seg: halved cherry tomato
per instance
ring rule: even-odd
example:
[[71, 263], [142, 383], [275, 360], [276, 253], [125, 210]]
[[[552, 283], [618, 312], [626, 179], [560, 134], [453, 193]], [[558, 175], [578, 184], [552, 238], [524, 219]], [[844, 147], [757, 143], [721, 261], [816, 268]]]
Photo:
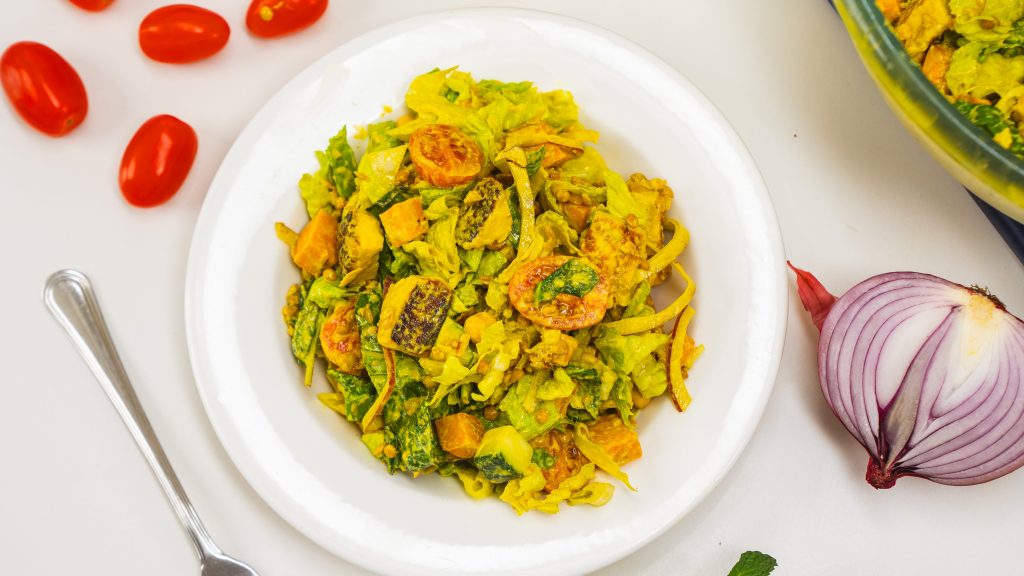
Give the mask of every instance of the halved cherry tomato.
[[559, 330], [574, 330], [595, 325], [602, 320], [610, 303], [610, 290], [607, 282], [602, 276], [596, 285], [582, 297], [564, 293], [559, 294], [549, 301], [538, 304], [534, 294], [538, 284], [567, 262], [574, 258], [562, 255], [553, 255], [528, 263], [515, 272], [509, 283], [509, 301], [526, 318], [538, 325]]
[[85, 10], [92, 11], [100, 11], [106, 8], [111, 4], [113, 0], [69, 0], [75, 5]]
[[17, 42], [6, 49], [0, 59], [0, 80], [7, 95], [17, 112], [31, 125], [43, 133], [53, 136], [62, 136], [77, 127], [85, 118], [88, 108], [88, 100], [85, 88], [80, 78], [72, 66], [57, 53], [45, 45], [34, 42]]
[[473, 139], [455, 127], [435, 124], [416, 130], [410, 137], [409, 147], [411, 159], [421, 177], [436, 187], [453, 187], [472, 181], [482, 168], [483, 154]]
[[186, 63], [205, 59], [219, 52], [227, 44], [230, 34], [230, 28], [226, 20], [216, 13], [201, 7], [187, 4], [177, 4], [159, 8], [150, 13], [142, 22], [139, 29], [139, 41], [142, 51], [153, 60], [168, 63]]
[[246, 15], [246, 24], [248, 28], [254, 35], [268, 38], [280, 36], [292, 33], [310, 26], [320, 18], [328, 7], [328, 0], [252, 0]]
[[356, 320], [354, 303], [345, 301], [338, 305], [335, 309], [325, 320], [322, 326], [319, 337], [322, 350], [327, 359], [341, 371], [350, 374], [357, 374], [364, 369], [361, 352], [359, 331]]
[[159, 115], [148, 120], [140, 127], [127, 146], [122, 159], [119, 176], [120, 188], [127, 201], [135, 206], [150, 207], [163, 203], [173, 196], [181, 186], [186, 178], [194, 160], [198, 146], [196, 133], [190, 126], [177, 118], [169, 115]]

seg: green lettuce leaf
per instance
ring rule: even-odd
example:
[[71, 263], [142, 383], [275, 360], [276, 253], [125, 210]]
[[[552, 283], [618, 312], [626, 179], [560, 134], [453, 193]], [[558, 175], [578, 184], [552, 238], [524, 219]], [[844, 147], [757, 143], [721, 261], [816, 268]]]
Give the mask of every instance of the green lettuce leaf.
[[551, 211], [547, 211], [538, 216], [535, 222], [535, 235], [539, 235], [542, 241], [533, 243], [541, 246], [541, 256], [548, 256], [558, 248], [562, 248], [571, 253], [578, 253], [576, 246], [578, 239], [578, 233], [568, 225], [567, 221], [561, 214]]
[[503, 322], [497, 321], [488, 326], [484, 330], [480, 341], [476, 346], [478, 358], [473, 367], [473, 371], [479, 373], [483, 372], [484, 376], [477, 385], [478, 393], [473, 393], [472, 398], [477, 401], [485, 401], [489, 399], [501, 383], [504, 373], [512, 366], [512, 361], [519, 357], [520, 351], [520, 338], [514, 337], [507, 332]]
[[319, 346], [319, 333], [327, 312], [307, 297], [303, 302], [295, 322], [291, 345], [293, 354], [299, 363], [306, 368], [304, 382], [307, 387], [311, 384], [316, 353]]
[[401, 166], [407, 150], [406, 144], [395, 147], [368, 153], [363, 156], [359, 163], [357, 172], [359, 179], [359, 191], [363, 198], [363, 207], [367, 208], [377, 203], [387, 196], [395, 187], [396, 175]]
[[326, 310], [332, 309], [338, 304], [345, 300], [353, 297], [357, 295], [358, 291], [345, 287], [341, 287], [338, 281], [327, 280], [325, 277], [317, 277], [310, 287], [307, 296], [307, 300]]
[[[337, 392], [341, 396], [344, 409], [343, 415], [351, 422], [360, 422], [377, 396], [376, 390], [371, 382], [364, 378], [348, 374], [332, 369], [328, 369], [327, 378]], [[325, 402], [330, 407], [338, 411], [334, 406]], [[324, 402], [324, 394], [319, 398]]]
[[361, 351], [364, 365], [367, 373], [375, 388], [377, 394], [387, 386], [387, 369], [382, 348], [377, 340], [376, 327], [379, 318], [381, 306], [381, 295], [375, 291], [368, 291], [360, 294], [357, 300], [356, 309], [356, 320], [360, 335]]
[[609, 169], [603, 158], [593, 146], [585, 146], [581, 156], [565, 161], [559, 168], [560, 178], [565, 181], [583, 181], [592, 185], [604, 187], [605, 183], [605, 174]]
[[475, 373], [471, 368], [462, 365], [458, 358], [454, 356], [448, 356], [443, 363], [441, 373], [432, 377], [438, 384], [430, 403], [431, 406], [436, 406], [459, 384]]
[[[445, 70], [435, 70], [417, 77], [411, 82], [405, 98], [406, 106], [417, 115], [415, 119], [391, 130], [390, 134], [395, 137], [409, 136], [418, 129], [431, 124], [442, 124], [456, 127], [474, 139], [487, 159], [493, 159], [496, 152], [496, 147], [494, 135], [487, 123], [477, 109], [459, 104], [468, 97], [474, 83], [469, 75], [452, 68]], [[454, 91], [457, 95], [453, 100], [449, 98]], [[464, 90], [467, 94], [461, 94], [458, 90]]]
[[557, 488], [548, 494], [543, 491], [546, 481], [538, 465], [531, 463], [523, 477], [509, 481], [500, 495], [501, 500], [511, 505], [518, 515], [534, 510], [550, 514], [557, 513], [561, 502], [567, 502], [572, 505], [587, 504], [594, 506], [601, 506], [608, 502], [612, 494], [612, 487], [606, 483], [594, 481], [595, 467], [593, 463], [587, 463], [574, 475], [561, 482]]
[[642, 280], [636, 287], [622, 315], [622, 318], [628, 318], [637, 317], [654, 314], [655, 310], [646, 303], [651, 291], [651, 284], [646, 280]]
[[355, 159], [353, 150], [349, 144], [347, 137], [347, 127], [343, 127], [339, 133], [330, 139], [328, 147], [325, 151], [325, 156], [330, 160], [332, 180], [339, 195], [343, 198], [349, 198], [356, 188], [355, 177]]
[[393, 148], [400, 146], [403, 142], [389, 134], [397, 125], [395, 121], [387, 120], [368, 125], [366, 128], [367, 132], [367, 145], [365, 153], [370, 153]]
[[338, 134], [331, 138], [325, 150], [315, 152], [320, 167], [315, 173], [303, 175], [298, 184], [301, 196], [305, 203], [310, 219], [322, 209], [338, 209], [341, 205], [341, 199], [349, 197], [355, 189], [355, 165], [354, 154], [347, 140], [347, 128], [343, 127]]
[[555, 368], [553, 372], [552, 378], [541, 383], [537, 392], [537, 398], [543, 400], [553, 400], [570, 397], [576, 389], [576, 384], [569, 376], [565, 370], [561, 368]]
[[402, 250], [415, 257], [418, 263], [418, 267], [421, 275], [435, 277], [453, 285], [457, 282], [461, 265], [458, 249], [455, 238], [457, 219], [457, 211], [435, 222], [431, 225], [425, 240], [418, 240], [406, 243], [402, 246]]
[[616, 379], [610, 391], [609, 396], [616, 408], [623, 423], [631, 429], [635, 426], [633, 418], [634, 413], [632, 392], [633, 384], [629, 378], [619, 375]]
[[557, 130], [561, 130], [570, 126], [578, 122], [578, 107], [575, 102], [571, 93], [563, 90], [556, 90], [541, 94], [542, 100], [547, 109], [547, 112], [544, 119], [548, 125]]
[[477, 270], [479, 277], [491, 277], [497, 275], [505, 266], [509, 262], [507, 257], [502, 251], [485, 250], [483, 254]]
[[405, 469], [412, 472], [423, 470], [436, 465], [445, 458], [434, 429], [432, 415], [426, 402], [421, 402], [416, 410], [410, 415], [401, 419], [395, 431], [400, 447], [400, 456]]
[[1003, 38], [1011, 31], [1014, 23], [1024, 17], [1024, 0], [949, 0], [949, 7], [950, 11], [954, 17], [954, 30], [969, 40], [996, 42]]
[[667, 372], [664, 363], [654, 356], [648, 356], [637, 365], [630, 373], [637, 388], [641, 393], [643, 397], [649, 399], [659, 396], [664, 393], [668, 385]]
[[604, 363], [622, 373], [630, 373], [642, 362], [671, 339], [669, 335], [651, 332], [643, 334], [624, 336], [613, 329], [606, 329], [594, 342]]
[[584, 411], [591, 417], [587, 420], [597, 418], [603, 400], [602, 393], [602, 382], [597, 369], [588, 365], [571, 363], [565, 367], [565, 372], [576, 385], [575, 389], [570, 399], [570, 407]]
[[499, 405], [500, 410], [507, 415], [510, 423], [525, 439], [529, 440], [541, 435], [555, 427], [561, 422], [561, 416], [557, 404], [551, 400], [541, 400], [538, 396], [543, 376], [539, 373], [524, 376], [511, 387]]
[[626, 183], [617, 173], [609, 170], [604, 173], [604, 178], [606, 183], [607, 203], [608, 210], [614, 215], [624, 220], [629, 215], [633, 215], [637, 217], [641, 224], [645, 223], [647, 216], [642, 206], [635, 200], [630, 192]]

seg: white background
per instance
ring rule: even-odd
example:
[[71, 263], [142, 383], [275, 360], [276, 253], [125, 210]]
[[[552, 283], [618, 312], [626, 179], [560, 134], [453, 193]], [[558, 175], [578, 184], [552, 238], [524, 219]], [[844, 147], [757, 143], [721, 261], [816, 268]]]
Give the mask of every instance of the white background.
[[[234, 34], [225, 50], [208, 61], [182, 67], [145, 60], [135, 42], [138, 21], [165, 2], [117, 0], [105, 13], [87, 13], [62, 0], [0, 0], [0, 47], [28, 39], [47, 43], [73, 63], [89, 89], [90, 109], [86, 122], [68, 137], [53, 140], [29, 129], [6, 103], [0, 104], [0, 246], [6, 271], [0, 294], [2, 390], [0, 401], [0, 573], [20, 576], [70, 574], [167, 576], [199, 573], [190, 545], [111, 406], [39, 300], [44, 278], [61, 267], [77, 267], [91, 276], [130, 376], [193, 502], [222, 548], [257, 567], [263, 576], [365, 574], [316, 546], [272, 513], [238, 474], [212, 432], [194, 387], [184, 337], [183, 286], [189, 239], [207, 187], [233, 139], [259, 107], [285, 82], [319, 56], [363, 32], [404, 17], [447, 8], [499, 3], [411, 0], [359, 3], [335, 0], [322, 21], [304, 33], [272, 41], [255, 40], [244, 29], [245, 0], [202, 0], [230, 20]], [[840, 23], [824, 0], [653, 1], [531, 0], [516, 4], [573, 16], [609, 28], [645, 46], [682, 72], [716, 103], [750, 147], [774, 198], [789, 258], [816, 273], [837, 294], [875, 273], [897, 270], [930, 272], [961, 283], [986, 285], [1018, 313], [1024, 312], [1024, 271], [965, 193], [896, 123], [860, 65]], [[867, 457], [832, 417], [816, 385], [815, 333], [793, 296], [781, 373], [760, 428], [730, 475], [702, 505], [654, 543], [599, 574], [725, 574], [742, 550], [760, 549], [780, 559], [779, 575], [997, 574], [1018, 571], [1020, 535], [1024, 533], [1024, 471], [980, 487], [951, 488], [906, 478], [890, 491], [875, 491], [862, 480]], [[174, 113], [199, 132], [200, 152], [186, 185], [172, 201], [149, 211], [129, 207], [119, 196], [115, 175], [123, 148], [139, 124], [156, 113]]]

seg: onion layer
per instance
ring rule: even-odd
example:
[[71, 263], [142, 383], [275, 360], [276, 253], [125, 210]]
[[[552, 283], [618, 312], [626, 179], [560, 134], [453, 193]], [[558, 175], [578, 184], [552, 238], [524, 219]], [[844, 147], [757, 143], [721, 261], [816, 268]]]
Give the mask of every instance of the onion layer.
[[979, 484], [1003, 476], [1024, 465], [1024, 322], [1007, 312], [1000, 301], [982, 289], [965, 287], [927, 274], [902, 272], [869, 277], [836, 301], [811, 274], [795, 268], [801, 300], [821, 329], [818, 351], [819, 376], [822, 392], [837, 418], [870, 454], [866, 480], [876, 488], [891, 488], [900, 476], [916, 476], [951, 486]]

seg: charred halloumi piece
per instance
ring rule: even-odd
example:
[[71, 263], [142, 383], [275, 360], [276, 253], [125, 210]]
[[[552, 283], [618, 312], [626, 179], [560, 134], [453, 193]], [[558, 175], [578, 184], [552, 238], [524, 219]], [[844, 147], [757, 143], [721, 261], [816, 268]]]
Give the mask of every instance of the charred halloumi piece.
[[507, 195], [502, 185], [493, 178], [484, 178], [464, 197], [464, 208], [460, 214], [456, 230], [456, 241], [463, 249], [472, 250], [503, 242], [511, 232], [512, 224], [512, 216]]
[[389, 288], [383, 300], [379, 322], [377, 338], [381, 346], [416, 356], [422, 356], [428, 353], [436, 341], [452, 302], [452, 291], [446, 283], [437, 279], [420, 276], [409, 276], [397, 282]]

